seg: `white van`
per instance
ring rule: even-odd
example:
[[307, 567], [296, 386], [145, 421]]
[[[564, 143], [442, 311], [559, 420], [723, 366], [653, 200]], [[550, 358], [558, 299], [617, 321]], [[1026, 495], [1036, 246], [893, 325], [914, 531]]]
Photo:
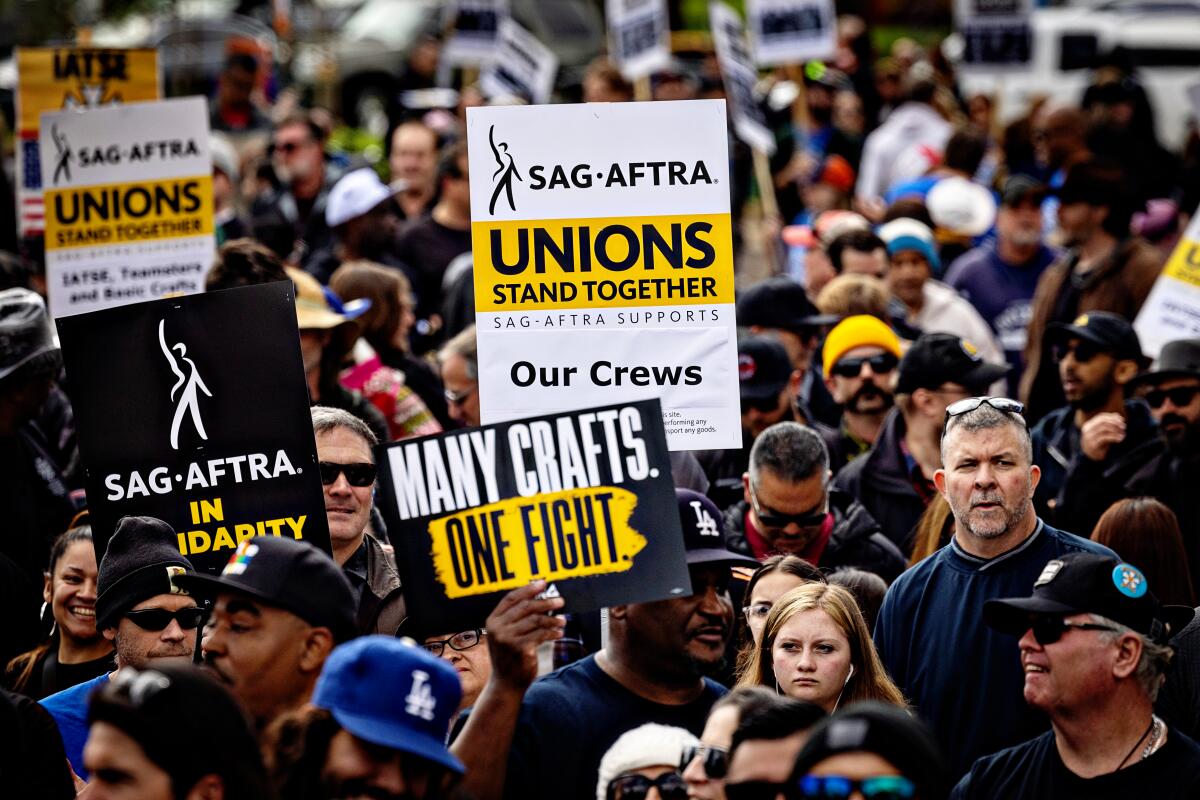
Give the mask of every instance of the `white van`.
[[[1110, 0], [1092, 5], [1035, 9], [1032, 14], [1033, 42], [1031, 63], [1026, 67], [960, 68], [959, 79], [964, 95], [984, 93], [997, 95], [999, 118], [1005, 123], [1026, 113], [1032, 100], [1041, 96], [1068, 102], [1079, 102], [1092, 77], [1091, 67], [1103, 56], [1118, 50], [1127, 53], [1137, 67], [1138, 78], [1146, 89], [1154, 110], [1160, 142], [1178, 151], [1185, 140], [1189, 119], [1200, 117], [1200, 110], [1188, 93], [1200, 94], [1200, 3], [1175, 0], [1124, 2]], [[960, 64], [962, 40], [956, 35], [947, 40], [947, 56]]]

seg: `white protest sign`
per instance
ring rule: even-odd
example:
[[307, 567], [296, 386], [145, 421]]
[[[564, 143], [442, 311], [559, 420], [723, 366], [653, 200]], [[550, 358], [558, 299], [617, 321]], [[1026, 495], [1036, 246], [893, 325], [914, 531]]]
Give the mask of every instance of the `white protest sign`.
[[733, 9], [721, 2], [714, 2], [709, 5], [710, 22], [715, 49], [727, 96], [732, 107], [732, 115], [735, 133], [748, 146], [769, 156], [774, 154], [776, 147], [775, 138], [767, 123], [761, 107], [755, 102], [754, 91], [757, 75], [741, 19]]
[[669, 64], [671, 55], [668, 8], [665, 0], [607, 0], [606, 11], [610, 55], [625, 77], [631, 81], [649, 76]]
[[833, 0], [747, 0], [747, 23], [757, 63], [761, 66], [772, 66], [833, 58], [836, 50], [836, 15]]
[[1177, 339], [1200, 337], [1200, 210], [1198, 210], [1168, 260], [1141, 309], [1134, 323], [1144, 354], [1151, 358], [1157, 358], [1163, 345]]
[[472, 204], [481, 415], [485, 424], [615, 402], [660, 398], [670, 449], [735, 448], [741, 444], [725, 102], [717, 100], [475, 108], [467, 112]]
[[169, 295], [201, 292], [214, 255], [212, 169], [209, 148], [208, 111], [205, 98], [195, 97], [82, 111], [49, 112], [42, 114], [39, 143], [46, 210], [46, 266], [50, 309], [55, 318]]
[[963, 40], [962, 67], [966, 69], [982, 69], [993, 72], [1000, 67], [1012, 70], [1027, 67], [1032, 59], [1033, 35], [1031, 21], [1033, 0], [954, 0], [955, 25]]
[[494, 55], [485, 65], [480, 76], [480, 89], [487, 97], [499, 97], [512, 95], [524, 98], [536, 104], [545, 104], [551, 101], [558, 65], [558, 58], [531, 33], [510, 17], [505, 17], [500, 24], [498, 40]]
[[441, 58], [451, 66], [479, 66], [491, 58], [496, 47], [501, 21], [509, 16], [509, 5], [507, 0], [456, 0], [446, 3], [443, 10], [443, 24], [450, 31], [442, 49]]

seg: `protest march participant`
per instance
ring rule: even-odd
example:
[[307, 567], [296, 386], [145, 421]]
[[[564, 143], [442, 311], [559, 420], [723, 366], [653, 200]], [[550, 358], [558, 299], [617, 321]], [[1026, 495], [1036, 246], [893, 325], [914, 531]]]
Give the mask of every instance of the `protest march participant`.
[[1075, 798], [1192, 797], [1200, 793], [1200, 746], [1153, 714], [1153, 704], [1173, 654], [1168, 640], [1195, 616], [1191, 607], [1161, 606], [1140, 570], [1111, 556], [1075, 552], [1047, 562], [1029, 595], [990, 600], [982, 612], [988, 625], [1011, 636], [1020, 636], [1019, 654], [1024, 673], [1024, 701], [1050, 718], [1051, 730], [1031, 740], [976, 761], [953, 792], [955, 799], [1050, 797]]
[[879, 235], [887, 245], [890, 263], [886, 278], [892, 292], [905, 306], [905, 322], [924, 333], [944, 333], [960, 336], [974, 344], [985, 361], [996, 364], [1006, 363], [1003, 351], [997, 343], [990, 327], [975, 308], [952, 288], [933, 278], [941, 269], [934, 233], [927, 225], [915, 219], [901, 217], [879, 227]]
[[45, 709], [31, 698], [0, 689], [0, 774], [4, 774], [4, 790], [13, 797], [44, 798], [48, 800], [70, 800], [77, 795], [70, 768], [66, 759], [61, 738], [53, 719]]
[[802, 410], [804, 418], [813, 422], [836, 418], [837, 409], [814, 366], [814, 358], [823, 326], [838, 322], [835, 318], [822, 314], [808, 297], [803, 285], [787, 277], [776, 277], [764, 280], [743, 291], [737, 299], [736, 314], [739, 325], [749, 329], [750, 334], [765, 334], [776, 338], [786, 349], [794, 371], [798, 372], [789, 382], [790, 401], [794, 407]]
[[790, 555], [775, 555], [766, 558], [748, 580], [744, 595], [746, 605], [743, 609], [744, 620], [750, 635], [750, 644], [756, 645], [760, 642], [765, 621], [774, 603], [790, 590], [810, 582], [827, 582], [824, 574], [816, 567], [798, 556]]
[[1156, 594], [1164, 604], [1193, 606], [1197, 604], [1183, 538], [1176, 515], [1170, 508], [1155, 498], [1143, 496], [1118, 500], [1104, 512], [1089, 538], [1112, 549], [1124, 561], [1138, 564], [1141, 572], [1156, 586]]
[[69, 421], [71, 412], [65, 396], [54, 385], [63, 363], [43, 299], [29, 290], [16, 288], [0, 292], [0, 485], [0, 500], [5, 510], [5, 535], [0, 543], [0, 553], [8, 556], [20, 566], [32, 584], [40, 584], [53, 539], [67, 528], [75, 510], [69, 495], [70, 486], [64, 474], [71, 452], [60, 452], [58, 444], [72, 431], [47, 427], [47, 418], [57, 415]]
[[170, 800], [174, 798], [219, 798], [223, 800], [259, 800], [271, 798], [265, 767], [248, 720], [232, 695], [204, 671], [190, 665], [163, 665], [140, 670], [128, 670], [102, 687], [91, 698], [88, 710], [89, 734], [83, 760], [93, 777], [84, 795], [99, 798], [137, 798], [141, 800]]
[[1068, 323], [1082, 314], [1106, 310], [1129, 320], [1135, 319], [1161, 269], [1163, 256], [1145, 240], [1130, 234], [1130, 221], [1135, 209], [1124, 173], [1118, 166], [1095, 159], [1077, 163], [1068, 168], [1063, 185], [1057, 190], [1059, 227], [1064, 237], [1065, 254], [1044, 272], [1035, 291], [1025, 353], [1025, 369], [1020, 382], [1020, 398], [1027, 405], [1032, 423], [1064, 403], [1061, 386], [1044, 337], [1051, 322]]
[[945, 408], [955, 400], [983, 391], [1005, 372], [1007, 367], [985, 362], [971, 344], [964, 339], [946, 334], [924, 334], [912, 345], [899, 364], [896, 391], [897, 408], [890, 413], [870, 451], [854, 460], [836, 475], [834, 486], [855, 496], [882, 528], [884, 534], [906, 554], [912, 550], [912, 531], [936, 492], [933, 482], [934, 473], [942, 464], [939, 442], [945, 422]]
[[1039, 733], [1045, 722], [1019, 702], [1023, 677], [1019, 661], [1002, 656], [1015, 650], [1014, 638], [982, 624], [982, 607], [987, 600], [1028, 590], [1049, 560], [1074, 552], [1113, 554], [1100, 545], [1049, 526], [1037, 517], [1032, 500], [1041, 469], [1031, 462], [1031, 443], [1019, 402], [1002, 398], [978, 397], [958, 401], [947, 408], [941, 455], [944, 466], [933, 476], [938, 490], [949, 504], [955, 521], [952, 542], [900, 576], [887, 591], [874, 632], [875, 643], [887, 672], [933, 730], [954, 778], [962, 775], [977, 758]]
[[938, 89], [934, 80], [915, 80], [909, 78], [899, 105], [891, 111], [885, 122], [866, 137], [855, 192], [855, 199], [860, 208], [865, 211], [880, 204], [882, 196], [894, 185], [901, 180], [915, 177], [925, 172], [925, 164], [913, 168], [913, 158], [901, 158], [914, 151], [923, 150], [938, 159], [952, 132], [951, 126], [938, 112], [933, 105]]
[[458, 711], [473, 707], [492, 673], [489, 647], [485, 644], [487, 633], [486, 628], [474, 628], [451, 634], [440, 634], [421, 637], [421, 647], [434, 655], [450, 663], [458, 675], [462, 688], [462, 698]]
[[205, 665], [233, 692], [250, 716], [257, 730], [261, 731], [276, 717], [309, 701], [320, 670], [336, 644], [355, 636], [354, 595], [341, 569], [323, 552], [304, 541], [265, 535], [240, 542], [220, 576], [191, 572], [176, 579], [188, 590], [213, 602], [211, 616], [205, 627], [201, 645]]
[[366, 531], [371, 522], [376, 471], [373, 448], [379, 443], [370, 429], [359, 419], [346, 411], [315, 405], [311, 410], [333, 557], [348, 579], [356, 599], [356, 628], [359, 633], [395, 634], [406, 614], [400, 578], [393, 560], [376, 537]]
[[781, 422], [766, 429], [756, 440], [751, 451], [749, 469], [743, 476], [743, 500], [729, 509], [725, 514], [726, 542], [728, 549], [761, 559], [774, 554], [795, 555], [821, 568], [856, 566], [876, 572], [889, 582], [904, 569], [904, 557], [855, 498], [830, 486], [832, 476], [825, 444], [815, 431], [793, 422]]
[[621, 735], [606, 752], [600, 762], [595, 792], [596, 800], [642, 800], [646, 798], [661, 800], [686, 800], [688, 791], [680, 770], [686, 753], [695, 749], [699, 742], [695, 735], [681, 728], [651, 723], [646, 723]]
[[178, 580], [194, 567], [178, 550], [176, 534], [168, 523], [151, 517], [124, 517], [118, 522], [98, 569], [95, 628], [115, 646], [117, 669], [48, 696], [40, 702], [54, 718], [63, 739], [64, 748], [74, 771], [82, 778], [88, 777], [83, 761], [83, 749], [87, 734], [87, 697], [127, 669], [139, 670], [174, 663], [190, 663], [194, 654], [197, 632], [206, 613]]
[[205, 290], [210, 292], [219, 290], [286, 280], [290, 279], [280, 258], [266, 247], [250, 238], [243, 238], [229, 241], [220, 246], [212, 266], [205, 278]]
[[96, 628], [96, 601], [98, 572], [90, 525], [80, 525], [60, 534], [52, 547], [43, 595], [54, 619], [54, 630], [49, 640], [9, 663], [5, 682], [12, 689], [37, 700], [115, 669], [113, 645]]
[[411, 279], [413, 275], [411, 268], [396, 255], [394, 242], [400, 227], [392, 198], [399, 187], [385, 185], [373, 169], [364, 167], [346, 173], [335, 183], [329, 193], [324, 211], [325, 221], [332, 233], [332, 244], [307, 258], [306, 271], [323, 284], [327, 283], [340, 264], [357, 260], [369, 260], [403, 272]]
[[464, 771], [463, 765], [444, 744], [450, 720], [461, 699], [458, 681], [450, 665], [417, 647], [390, 637], [371, 635], [338, 646], [329, 657], [316, 686], [311, 704], [282, 716], [268, 733], [266, 744], [270, 774], [279, 800], [326, 800], [330, 798], [370, 797], [376, 800], [443, 800], [452, 796], [453, 787]]
[[393, 196], [402, 220], [416, 219], [428, 213], [434, 206], [437, 194], [436, 177], [438, 149], [438, 134], [422, 121], [414, 119], [405, 121], [396, 126], [391, 135], [388, 161], [391, 183], [399, 183], [404, 187]]
[[1113, 497], [1119, 494], [1119, 480], [1113, 476], [1127, 474], [1133, 465], [1146, 461], [1146, 444], [1156, 453], [1159, 449], [1154, 423], [1147, 405], [1139, 399], [1126, 399], [1126, 387], [1137, 374], [1143, 359], [1139, 338], [1128, 321], [1115, 314], [1097, 311], [1079, 316], [1072, 324], [1052, 323], [1046, 331], [1047, 342], [1057, 363], [1067, 405], [1046, 415], [1033, 430], [1034, 461], [1043, 469], [1034, 502], [1040, 515], [1057, 526], [1089, 533]]
[[450, 419], [460, 427], [478, 427], [481, 423], [478, 390], [478, 352], [475, 326], [471, 325], [444, 344], [438, 354], [445, 399]]
[[824, 800], [828, 798], [918, 798], [922, 800], [944, 800], [949, 787], [943, 760], [936, 742], [927, 727], [916, 717], [892, 705], [864, 700], [849, 706], [839, 713], [822, 721], [815, 728], [795, 761], [791, 783], [793, 800]]
[[887, 414], [893, 405], [897, 367], [902, 355], [899, 337], [883, 322], [873, 316], [857, 315], [844, 320], [832, 329], [823, 346], [823, 372], [825, 383], [834, 400], [841, 408], [841, 416], [834, 430], [821, 430], [829, 453], [831, 470], [836, 474], [848, 463], [866, 452], [877, 439]]
[[213, 132], [208, 140], [212, 159], [213, 204], [215, 236], [218, 247], [230, 241], [243, 238], [249, 235], [248, 223], [240, 216], [237, 202], [240, 173], [238, 153], [231, 141], [220, 133]]
[[388, 441], [388, 424], [382, 413], [358, 392], [346, 389], [338, 382], [343, 362], [358, 336], [358, 329], [351, 317], [342, 308], [335, 308], [319, 283], [305, 272], [289, 267], [286, 272], [295, 285], [297, 322], [300, 334], [301, 351], [311, 404], [339, 408], [350, 412], [364, 421], [380, 441]]
[[767, 618], [762, 637], [738, 683], [739, 687], [757, 685], [772, 686], [785, 695], [817, 704], [827, 713], [833, 713], [843, 701], [876, 700], [903, 707], [906, 702], [882, 666], [861, 613], [852, 594], [840, 586], [812, 583], [789, 591], [776, 602]]
[[1172, 639], [1171, 644], [1175, 651], [1175, 656], [1165, 676], [1165, 680], [1156, 702], [1156, 712], [1174, 729], [1195, 740], [1200, 736], [1200, 613]]
[[1047, 187], [1027, 175], [1013, 175], [1004, 184], [996, 220], [996, 236], [961, 255], [949, 265], [944, 281], [969, 301], [991, 327], [1012, 368], [1009, 380], [1010, 396], [1015, 396], [1020, 375], [1024, 365], [1023, 354], [1026, 344], [1026, 331], [1032, 311], [1032, 301], [1039, 277], [1058, 255], [1044, 242], [1041, 206], [1047, 195]]
[[697, 745], [684, 753], [682, 775], [687, 785], [688, 797], [698, 800], [725, 800], [724, 787], [733, 735], [742, 717], [753, 711], [776, 703], [780, 698], [775, 692], [764, 687], [749, 687], [733, 690], [715, 703], [707, 719]]
[[820, 707], [806, 701], [775, 695], [759, 707], [747, 709], [741, 716], [731, 739], [728, 768], [724, 790], [727, 800], [778, 800], [790, 796], [787, 784], [795, 759], [807, 740], [811, 730], [825, 715]]
[[294, 112], [275, 125], [270, 146], [271, 165], [278, 186], [256, 197], [251, 207], [252, 229], [256, 238], [289, 263], [306, 264], [310, 255], [330, 246], [332, 235], [325, 221], [325, 207], [329, 193], [340, 174], [334, 167], [326, 162], [324, 147], [326, 135], [312, 113]]
[[259, 71], [259, 62], [253, 54], [244, 52], [229, 53], [217, 79], [217, 93], [210, 105], [210, 129], [238, 136], [269, 132], [271, 125], [270, 120], [256, 105], [253, 98]]
[[[721, 668], [733, 622], [733, 610], [729, 596], [730, 566], [756, 563], [724, 548], [720, 514], [708, 498], [687, 490], [676, 490], [694, 596], [609, 608], [609, 639], [600, 652], [561, 668], [531, 685], [520, 704], [507, 765], [500, 760], [500, 749], [484, 762], [471, 764], [472, 788], [503, 785], [505, 797], [585, 797], [594, 793], [600, 759], [621, 733], [650, 721], [700, 733], [709, 710], [726, 689], [705, 676]], [[510, 691], [483, 720], [483, 697], [467, 723], [494, 738], [512, 727], [512, 703], [521, 693]], [[486, 739], [477, 738], [473, 747], [488, 748]], [[581, 741], [577, 732], [586, 729], [589, 735]], [[549, 773], [557, 777], [552, 783], [544, 779]]]
[[852, 229], [840, 234], [829, 243], [826, 250], [834, 270], [838, 275], [857, 274], [883, 279], [887, 274], [889, 261], [885, 242], [869, 230]]
[[862, 614], [868, 630], [873, 630], [888, 585], [879, 575], [859, 568], [848, 567], [838, 569], [830, 573], [827, 582], [847, 589], [854, 597]]

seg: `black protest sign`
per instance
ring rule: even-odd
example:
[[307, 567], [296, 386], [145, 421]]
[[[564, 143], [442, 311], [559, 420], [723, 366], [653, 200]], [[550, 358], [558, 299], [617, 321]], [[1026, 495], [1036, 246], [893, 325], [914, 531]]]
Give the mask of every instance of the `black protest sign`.
[[437, 632], [461, 630], [480, 625], [505, 592], [543, 578], [564, 599], [566, 612], [581, 612], [613, 605], [691, 595], [691, 588], [658, 399], [496, 424], [378, 447], [379, 501], [398, 555], [409, 613], [418, 629]]
[[181, 552], [200, 570], [218, 571], [241, 541], [254, 536], [273, 535], [304, 539], [329, 552], [330, 544], [298, 335], [292, 283], [277, 283], [140, 303], [57, 319], [69, 391], [74, 403], [96, 550], [102, 554], [118, 519], [129, 514], [161, 517], [176, 529]]

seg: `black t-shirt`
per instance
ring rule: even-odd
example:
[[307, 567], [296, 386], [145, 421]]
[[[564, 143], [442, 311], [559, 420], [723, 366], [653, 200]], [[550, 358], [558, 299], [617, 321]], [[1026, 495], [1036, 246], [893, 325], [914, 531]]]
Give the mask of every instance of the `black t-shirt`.
[[647, 701], [624, 688], [597, 665], [593, 655], [555, 671], [534, 683], [523, 701], [510, 755], [504, 797], [514, 800], [554, 800], [595, 797], [599, 762], [616, 739], [625, 732], [650, 722], [683, 728], [699, 736], [711, 707], [727, 690], [707, 678], [700, 697], [686, 705], [665, 705]]
[[115, 653], [111, 652], [100, 658], [84, 662], [68, 664], [59, 662], [56, 653], [51, 652], [45, 659], [40, 668], [40, 685], [28, 687], [33, 691], [26, 692], [38, 700], [79, 684], [84, 683], [116, 669], [115, 660]]
[[415, 288], [417, 296], [416, 316], [420, 319], [427, 319], [432, 313], [440, 313], [442, 302], [442, 280], [447, 267], [453, 259], [472, 249], [470, 229], [456, 230], [440, 224], [430, 214], [410, 222], [400, 233], [397, 239], [396, 254], [402, 261], [410, 266], [418, 276]]
[[1200, 746], [1175, 729], [1170, 729], [1166, 743], [1151, 756], [1117, 772], [1086, 779], [1073, 774], [1063, 763], [1058, 753], [1052, 731], [1022, 744], [979, 759], [951, 794], [951, 800], [1025, 800], [1033, 798], [1052, 798], [1058, 800], [1124, 800], [1141, 797], [1157, 800], [1193, 800], [1200, 797]]

